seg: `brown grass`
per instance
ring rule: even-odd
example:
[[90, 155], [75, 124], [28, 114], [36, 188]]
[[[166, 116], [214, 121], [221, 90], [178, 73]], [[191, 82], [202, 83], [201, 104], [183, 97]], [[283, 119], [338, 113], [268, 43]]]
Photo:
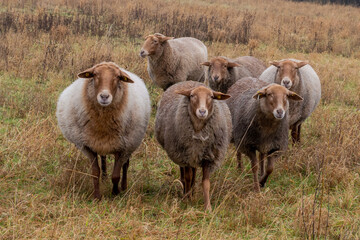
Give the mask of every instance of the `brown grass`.
[[[150, 239], [296, 239], [360, 239], [360, 233], [360, 167], [359, 163], [360, 155], [360, 106], [360, 59], [359, 16], [357, 8], [329, 5], [319, 6], [308, 3], [296, 3], [278, 0], [264, 1], [187, 1], [91, 1], [1, 1], [0, 9], [0, 239], [46, 238], [67, 239], [71, 238]], [[252, 177], [248, 160], [245, 172], [238, 173], [233, 147], [229, 149], [224, 165], [211, 176], [211, 197], [213, 213], [204, 213], [200, 179], [198, 175], [194, 200], [188, 201], [183, 199], [177, 166], [170, 161], [153, 136], [154, 116], [162, 91], [153, 86], [147, 74], [145, 62], [138, 55], [144, 36], [155, 31], [171, 36], [194, 36], [206, 42], [210, 56], [223, 55], [231, 58], [249, 54], [266, 61], [288, 57], [308, 59], [321, 78], [322, 86], [322, 102], [303, 127], [303, 144], [291, 148], [279, 159], [266, 187], [258, 195], [252, 192]], [[100, 184], [104, 199], [99, 204], [91, 201], [93, 188], [89, 175], [89, 162], [76, 148], [65, 140], [58, 129], [54, 112], [59, 93], [76, 78], [77, 73], [101, 61], [113, 61], [144, 78], [151, 95], [153, 113], [144, 142], [133, 155], [129, 171], [129, 189], [118, 197], [112, 197], [110, 179]], [[111, 156], [108, 160], [110, 170], [113, 160]]]

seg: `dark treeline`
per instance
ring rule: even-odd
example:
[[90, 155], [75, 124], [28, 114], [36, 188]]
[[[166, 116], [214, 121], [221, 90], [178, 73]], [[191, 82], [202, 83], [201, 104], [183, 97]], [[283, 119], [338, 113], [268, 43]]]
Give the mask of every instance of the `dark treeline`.
[[326, 4], [330, 3], [334, 4], [349, 5], [355, 6], [359, 7], [360, 5], [360, 0], [293, 0], [291, 1], [302, 2], [312, 2], [322, 4]]

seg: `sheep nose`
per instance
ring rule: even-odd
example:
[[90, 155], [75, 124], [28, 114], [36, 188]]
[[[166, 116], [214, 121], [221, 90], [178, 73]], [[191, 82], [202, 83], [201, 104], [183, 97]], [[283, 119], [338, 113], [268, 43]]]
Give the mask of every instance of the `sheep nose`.
[[101, 93], [100, 96], [103, 101], [107, 100], [109, 98], [110, 94], [108, 93]]
[[283, 81], [284, 85], [287, 86], [290, 84], [290, 80], [286, 80], [288, 79], [284, 80]]
[[140, 54], [143, 55], [144, 54], [144, 50], [141, 50]]
[[213, 77], [214, 81], [217, 81], [219, 79], [219, 75], [218, 77], [217, 75]]
[[206, 110], [202, 109], [200, 109], [199, 112], [201, 115], [202, 116], [204, 116], [206, 114]]
[[283, 110], [281, 109], [277, 109], [276, 111], [279, 116], [282, 116], [283, 114]]

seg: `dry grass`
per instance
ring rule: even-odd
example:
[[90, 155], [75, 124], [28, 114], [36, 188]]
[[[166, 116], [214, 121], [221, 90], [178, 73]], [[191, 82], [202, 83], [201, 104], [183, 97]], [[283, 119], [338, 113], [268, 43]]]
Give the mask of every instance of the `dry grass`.
[[[359, 14], [356, 8], [325, 5], [319, 6], [308, 3], [296, 3], [277, 0], [265, 1], [166, 1], [91, 1], [31, 1], [2, 1], [0, 7], [0, 239], [44, 238], [75, 239], [91, 238], [158, 239], [170, 238], [189, 239], [360, 239], [360, 167], [359, 163], [360, 155], [360, 106], [360, 63]], [[204, 213], [199, 175], [194, 198], [190, 203], [182, 198], [178, 167], [170, 161], [153, 137], [154, 113], [162, 91], [152, 85], [146, 71], [145, 62], [138, 56], [143, 36], [153, 32], [161, 32], [174, 36], [194, 36], [206, 42], [210, 56], [221, 55], [232, 57], [250, 54], [265, 61], [289, 57], [308, 59], [319, 74], [322, 82], [322, 103], [303, 126], [303, 144], [291, 148], [277, 163], [268, 185], [259, 195], [252, 192], [252, 178], [249, 163], [243, 173], [238, 172], [233, 148], [230, 147], [224, 166], [211, 176], [212, 213]], [[75, 79], [76, 73], [94, 64], [106, 60], [111, 60], [142, 77], [147, 84], [151, 96], [153, 113], [145, 139], [131, 159], [129, 173], [129, 189], [117, 197], [112, 197], [110, 179], [102, 183], [101, 188], [104, 198], [99, 204], [91, 201], [92, 186], [89, 176], [89, 161], [61, 136], [55, 117], [55, 106], [59, 93]], [[114, 159], [108, 158], [110, 165]]]

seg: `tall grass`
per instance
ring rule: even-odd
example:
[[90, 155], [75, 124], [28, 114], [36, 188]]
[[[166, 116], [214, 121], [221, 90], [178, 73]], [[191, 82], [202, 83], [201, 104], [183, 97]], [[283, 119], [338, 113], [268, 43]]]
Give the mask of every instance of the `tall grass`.
[[[308, 3], [296, 3], [278, 0], [264, 1], [215, 0], [211, 1], [112, 1], [21, 0], [17, 1], [1, 1], [0, 9], [0, 239], [27, 238], [100, 238], [159, 239], [163, 238], [198, 239], [360, 239], [360, 176], [359, 128], [360, 116], [360, 59], [359, 18], [358, 9], [340, 6], [319, 6]], [[322, 102], [303, 127], [303, 144], [293, 147], [277, 161], [268, 185], [258, 194], [252, 192], [252, 179], [249, 163], [243, 173], [238, 172], [233, 148], [229, 149], [224, 165], [211, 177], [212, 213], [204, 213], [200, 180], [198, 176], [194, 200], [188, 201], [183, 199], [177, 166], [170, 161], [153, 136], [154, 116], [157, 103], [160, 99], [162, 91], [151, 83], [146, 70], [146, 64], [138, 55], [144, 36], [155, 31], [174, 37], [189, 36], [197, 37], [206, 43], [210, 56], [220, 55], [235, 57], [250, 54], [265, 61], [288, 57], [308, 59], [321, 78], [322, 86]], [[100, 184], [104, 198], [99, 204], [91, 201], [92, 186], [89, 174], [89, 162], [76, 148], [65, 140], [58, 129], [54, 112], [59, 93], [76, 78], [77, 73], [101, 61], [112, 61], [144, 78], [151, 96], [153, 112], [145, 139], [130, 161], [129, 178], [129, 189], [117, 197], [112, 197], [110, 179]], [[110, 156], [109, 165], [114, 160]]]

